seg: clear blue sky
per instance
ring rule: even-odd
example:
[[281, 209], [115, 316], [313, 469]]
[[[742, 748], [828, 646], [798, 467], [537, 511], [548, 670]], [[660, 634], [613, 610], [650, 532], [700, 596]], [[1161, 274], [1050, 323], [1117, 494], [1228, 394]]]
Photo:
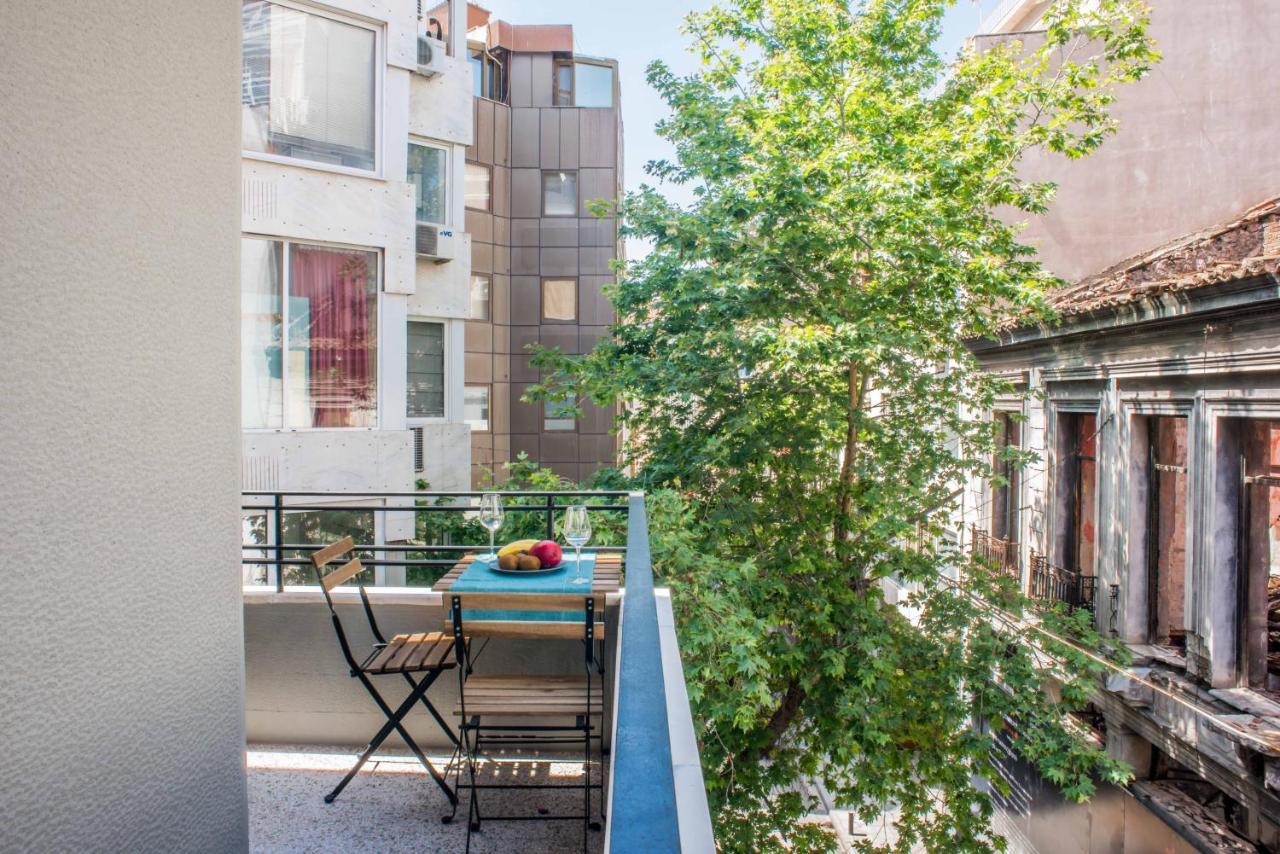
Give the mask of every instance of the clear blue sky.
[[[649, 180], [642, 169], [646, 162], [669, 156], [671, 148], [654, 134], [654, 124], [665, 115], [665, 106], [643, 79], [646, 66], [654, 59], [661, 59], [678, 73], [693, 71], [694, 63], [679, 28], [688, 12], [713, 6], [712, 0], [651, 0], [644, 2], [609, 0], [477, 0], [497, 17], [518, 24], [573, 24], [577, 53], [613, 58], [619, 61], [625, 136], [625, 183], [630, 190]], [[956, 0], [947, 18], [942, 44], [944, 52], [953, 52], [966, 36], [974, 32], [983, 15], [995, 6], [998, 0]], [[683, 200], [683, 194], [667, 190], [671, 197]]]

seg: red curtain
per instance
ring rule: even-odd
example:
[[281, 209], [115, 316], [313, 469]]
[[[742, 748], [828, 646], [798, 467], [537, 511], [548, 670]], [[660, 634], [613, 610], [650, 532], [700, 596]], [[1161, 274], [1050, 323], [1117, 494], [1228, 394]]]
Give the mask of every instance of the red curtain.
[[[296, 315], [304, 299], [308, 318], [304, 323], [300, 317], [291, 318], [289, 347], [292, 352], [307, 346], [306, 402], [311, 411], [311, 427], [375, 427], [376, 417], [376, 258], [372, 252], [294, 245], [290, 257], [290, 312]], [[290, 376], [291, 385], [304, 380]]]

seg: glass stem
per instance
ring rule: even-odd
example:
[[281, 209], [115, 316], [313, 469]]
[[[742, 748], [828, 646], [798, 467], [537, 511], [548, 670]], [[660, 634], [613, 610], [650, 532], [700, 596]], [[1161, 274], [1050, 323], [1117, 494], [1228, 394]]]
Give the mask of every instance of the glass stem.
[[489, 557], [491, 558], [495, 557], [495, 531], [490, 528], [490, 552]]
[[581, 569], [581, 546], [575, 546], [575, 580], [582, 580]]

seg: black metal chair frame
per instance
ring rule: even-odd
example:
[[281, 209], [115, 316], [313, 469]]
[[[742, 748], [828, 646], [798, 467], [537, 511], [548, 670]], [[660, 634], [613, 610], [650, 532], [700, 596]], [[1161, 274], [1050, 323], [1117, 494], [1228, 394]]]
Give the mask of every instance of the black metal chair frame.
[[[591, 819], [591, 791], [600, 790], [600, 819], [605, 819], [604, 782], [592, 783], [590, 771], [593, 741], [598, 743], [603, 758], [604, 674], [603, 650], [597, 655], [595, 627], [597, 619], [594, 596], [587, 593], [584, 597], [584, 626], [582, 639], [587, 682], [585, 715], [576, 715], [573, 725], [502, 725], [484, 724], [480, 715], [467, 715], [465, 684], [474, 664], [464, 630], [462, 595], [451, 595], [449, 613], [457, 658], [461, 752], [468, 776], [467, 782], [460, 781], [461, 763], [455, 776], [455, 785], [458, 790], [466, 789], [470, 792], [466, 851], [470, 852], [471, 834], [480, 830], [483, 818], [492, 821], [544, 821], [581, 820], [583, 824], [583, 852], [588, 850], [589, 831], [601, 829], [602, 823]], [[482, 754], [484, 742], [501, 746], [540, 746], [550, 744], [581, 744], [583, 748], [583, 783], [539, 784], [475, 783], [476, 759]], [[579, 789], [583, 791], [584, 805], [582, 814], [558, 815], [481, 815], [477, 792], [486, 789]], [[592, 724], [591, 692], [593, 673], [599, 684], [601, 733]], [[567, 735], [581, 732], [581, 737]]]
[[[370, 630], [376, 642], [371, 652], [361, 661], [356, 660], [325, 580], [324, 566], [335, 556], [355, 551], [348, 538], [313, 555], [313, 568], [327, 604], [342, 653], [349, 666], [351, 676], [359, 680], [387, 719], [386, 723], [377, 731], [348, 773], [324, 799], [325, 803], [332, 803], [393, 730], [397, 732], [449, 801], [454, 812], [442, 817], [442, 822], [449, 823], [456, 812], [458, 800], [456, 791], [430, 762], [401, 722], [420, 701], [455, 747], [449, 765], [457, 762], [461, 752], [461, 743], [443, 717], [426, 696], [426, 692], [445, 670], [453, 666], [452, 662], [424, 671], [425, 675], [416, 681], [408, 672], [397, 671], [374, 675], [393, 675], [398, 672], [410, 686], [410, 693], [394, 711], [375, 687], [365, 668], [389, 645], [377, 622], [364, 584], [357, 587]], [[315, 563], [314, 558], [333, 550], [340, 545], [346, 546], [321, 563]]]

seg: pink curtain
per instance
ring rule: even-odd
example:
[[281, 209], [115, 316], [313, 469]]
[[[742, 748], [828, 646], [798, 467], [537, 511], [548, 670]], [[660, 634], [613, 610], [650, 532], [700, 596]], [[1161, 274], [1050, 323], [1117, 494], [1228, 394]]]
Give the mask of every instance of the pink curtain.
[[305, 325], [291, 319], [290, 350], [296, 350], [302, 343], [298, 337], [304, 332], [308, 339], [308, 370], [306, 396], [312, 427], [375, 427], [376, 409], [376, 321], [374, 280], [377, 260], [371, 252], [293, 245], [290, 266], [290, 312], [304, 300], [309, 317]]

